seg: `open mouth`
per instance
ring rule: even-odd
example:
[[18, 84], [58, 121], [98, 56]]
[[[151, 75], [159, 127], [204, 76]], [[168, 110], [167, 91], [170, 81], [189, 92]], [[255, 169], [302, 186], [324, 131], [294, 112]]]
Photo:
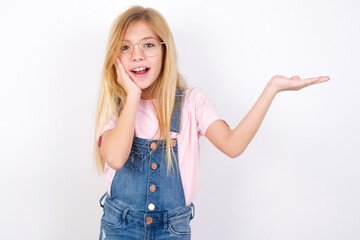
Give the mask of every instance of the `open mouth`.
[[136, 68], [132, 70], [131, 71], [132, 74], [136, 77], [143, 77], [147, 76], [148, 73], [150, 69], [151, 68], [141, 67], [140, 68]]

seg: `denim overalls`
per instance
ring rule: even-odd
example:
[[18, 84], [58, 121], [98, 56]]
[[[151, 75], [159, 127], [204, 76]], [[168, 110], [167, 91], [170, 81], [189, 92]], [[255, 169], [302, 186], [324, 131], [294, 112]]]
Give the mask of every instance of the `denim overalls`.
[[[191, 239], [191, 234], [190, 221], [194, 218], [195, 209], [194, 204], [186, 205], [184, 192], [178, 164], [178, 147], [176, 138], [171, 140], [176, 159], [173, 159], [174, 170], [171, 170], [167, 176], [167, 164], [165, 155], [166, 143], [161, 139], [158, 145], [156, 140], [150, 140], [137, 137], [134, 136], [130, 154], [124, 166], [119, 170], [117, 170], [111, 184], [110, 197], [106, 192], [100, 199], [100, 206], [103, 207], [103, 215], [101, 219], [100, 239], [119, 240], [130, 240]], [[181, 115], [181, 111], [183, 100], [183, 90], [178, 89], [176, 93], [176, 100], [171, 120], [171, 127], [170, 131], [179, 133]], [[107, 197], [102, 205], [102, 199], [106, 196]]]

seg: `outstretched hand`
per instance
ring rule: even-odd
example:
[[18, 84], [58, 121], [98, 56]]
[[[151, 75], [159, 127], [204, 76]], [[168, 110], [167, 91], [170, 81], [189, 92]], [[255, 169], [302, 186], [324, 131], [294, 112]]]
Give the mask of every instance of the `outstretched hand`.
[[269, 83], [272, 87], [274, 87], [276, 92], [286, 91], [291, 90], [299, 90], [305, 87], [307, 87], [311, 85], [320, 83], [328, 81], [331, 78], [328, 76], [324, 76], [302, 79], [298, 76], [294, 76], [290, 78], [287, 78], [283, 76], [279, 75], [274, 75], [271, 79]]
[[128, 95], [132, 95], [141, 96], [142, 91], [131, 78], [129, 74], [125, 71], [125, 69], [122, 64], [119, 58], [117, 57], [114, 64], [116, 69], [117, 75], [117, 80], [120, 85], [124, 88], [127, 94]]

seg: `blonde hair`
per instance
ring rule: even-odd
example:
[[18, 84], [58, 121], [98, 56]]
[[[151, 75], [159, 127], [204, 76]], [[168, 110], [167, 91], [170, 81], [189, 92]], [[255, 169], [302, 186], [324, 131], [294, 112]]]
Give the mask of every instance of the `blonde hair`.
[[141, 6], [132, 6], [116, 18], [112, 24], [107, 43], [105, 61], [103, 66], [95, 118], [95, 136], [93, 150], [94, 167], [98, 173], [104, 173], [105, 162], [100, 153], [98, 142], [101, 133], [105, 125], [115, 113], [118, 118], [126, 102], [126, 91], [118, 82], [114, 63], [120, 51], [120, 43], [123, 39], [128, 28], [140, 21], [146, 22], [158, 36], [160, 40], [166, 42], [163, 46], [163, 52], [162, 67], [158, 77], [154, 83], [149, 88], [150, 96], [155, 97], [155, 102], [151, 105], [155, 112], [159, 125], [157, 132], [159, 132], [158, 144], [162, 138], [166, 140], [166, 148], [167, 170], [173, 167], [173, 161], [171, 156], [175, 157], [172, 145], [171, 146], [170, 127], [172, 112], [174, 108], [176, 89], [186, 89], [187, 85], [182, 76], [178, 73], [177, 62], [177, 57], [174, 40], [167, 22], [161, 14], [152, 8], [145, 8]]

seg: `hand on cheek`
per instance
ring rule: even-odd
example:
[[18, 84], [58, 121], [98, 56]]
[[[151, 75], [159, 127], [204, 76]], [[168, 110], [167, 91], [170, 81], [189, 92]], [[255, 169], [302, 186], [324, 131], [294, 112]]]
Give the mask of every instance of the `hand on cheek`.
[[124, 88], [128, 96], [129, 95], [141, 96], [141, 90], [135, 83], [131, 78], [129, 74], [126, 71], [123, 65], [118, 57], [117, 57], [115, 61], [115, 66], [117, 74], [117, 80], [120, 85]]

